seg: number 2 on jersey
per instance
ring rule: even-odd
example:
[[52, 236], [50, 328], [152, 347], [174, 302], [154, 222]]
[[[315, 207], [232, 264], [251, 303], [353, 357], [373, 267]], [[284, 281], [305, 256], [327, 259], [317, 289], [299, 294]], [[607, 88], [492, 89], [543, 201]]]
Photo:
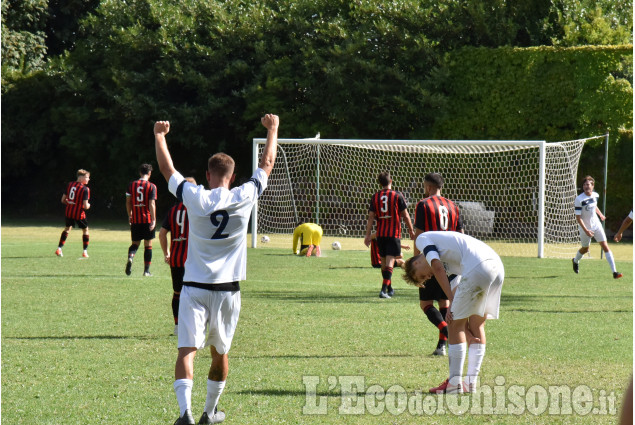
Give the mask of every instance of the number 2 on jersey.
[[[210, 219], [213, 226], [218, 227], [211, 239], [223, 239], [228, 238], [229, 234], [222, 234], [227, 224], [229, 219], [229, 213], [225, 210], [219, 210], [214, 212], [210, 215]], [[220, 217], [220, 222], [219, 219], [219, 215]]]

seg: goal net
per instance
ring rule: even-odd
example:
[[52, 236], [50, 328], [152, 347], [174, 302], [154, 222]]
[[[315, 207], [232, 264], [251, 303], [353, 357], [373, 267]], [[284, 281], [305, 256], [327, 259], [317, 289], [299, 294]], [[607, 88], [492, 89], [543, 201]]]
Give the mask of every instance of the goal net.
[[[275, 166], [270, 176], [267, 189], [260, 198], [252, 216], [252, 247], [256, 246], [258, 234], [291, 234], [299, 222], [314, 222], [323, 227], [324, 235], [340, 238], [364, 238], [370, 198], [380, 188], [376, 178], [381, 171], [389, 171], [393, 179], [393, 188], [404, 195], [413, 223], [416, 203], [424, 197], [424, 175], [429, 172], [439, 172], [445, 179], [442, 195], [458, 204], [466, 233], [488, 242], [504, 255], [568, 257], [580, 242], [572, 204], [577, 195], [576, 180], [579, 158], [586, 139], [554, 143], [539, 141], [436, 141], [280, 139]], [[254, 168], [264, 148], [265, 139], [254, 139]]]

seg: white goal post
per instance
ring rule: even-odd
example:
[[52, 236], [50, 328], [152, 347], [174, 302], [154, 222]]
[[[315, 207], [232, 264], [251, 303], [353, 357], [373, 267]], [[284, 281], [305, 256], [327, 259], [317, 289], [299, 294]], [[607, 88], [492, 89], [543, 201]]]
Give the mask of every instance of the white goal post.
[[[370, 198], [378, 189], [377, 176], [381, 171], [389, 171], [393, 179], [393, 188], [403, 194], [414, 225], [415, 206], [424, 196], [423, 182], [425, 173], [440, 172], [445, 180], [442, 195], [454, 201], [459, 207], [466, 233], [492, 243], [508, 244], [516, 252], [510, 255], [563, 257], [571, 255], [571, 249], [580, 242], [572, 203], [577, 195], [576, 180], [579, 158], [586, 139], [553, 143], [542, 141], [367, 140], [317, 139], [279, 139], [277, 159], [266, 189], [252, 213], [252, 248], [257, 246], [258, 234], [291, 234], [300, 221], [314, 222], [322, 226], [325, 236], [360, 238], [364, 236]], [[266, 139], [253, 139], [253, 167], [256, 168]]]

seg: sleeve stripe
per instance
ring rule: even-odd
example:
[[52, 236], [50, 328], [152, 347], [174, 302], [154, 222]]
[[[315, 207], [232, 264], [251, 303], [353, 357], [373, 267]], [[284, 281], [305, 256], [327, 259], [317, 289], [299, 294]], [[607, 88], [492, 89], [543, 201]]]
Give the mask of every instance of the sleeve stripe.
[[184, 185], [186, 181], [187, 180], [183, 180], [179, 185], [177, 188], [176, 192], [176, 196], [179, 202], [183, 202], [183, 198], [182, 196]]
[[576, 212], [577, 211], [581, 211], [583, 209], [580, 207], [575, 207]]
[[437, 245], [429, 245], [425, 247], [423, 251], [424, 256], [427, 256], [428, 253], [432, 251], [436, 251], [438, 255], [438, 250], [436, 246]]
[[249, 181], [255, 184], [255, 185], [257, 189], [258, 195], [259, 197], [262, 193], [262, 188], [261, 184], [257, 179], [252, 177]]

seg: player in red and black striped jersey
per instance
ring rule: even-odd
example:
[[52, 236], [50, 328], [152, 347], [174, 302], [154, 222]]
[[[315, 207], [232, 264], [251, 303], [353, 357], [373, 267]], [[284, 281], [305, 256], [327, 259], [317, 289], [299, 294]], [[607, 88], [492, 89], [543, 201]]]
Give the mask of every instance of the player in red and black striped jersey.
[[403, 218], [412, 239], [414, 236], [414, 231], [405, 200], [401, 194], [391, 189], [392, 185], [392, 180], [389, 172], [381, 172], [378, 177], [378, 181], [383, 189], [373, 195], [370, 202], [365, 238], [364, 242], [367, 247], [371, 245], [373, 224], [376, 220], [376, 240], [381, 260], [382, 280], [382, 288], [379, 294], [380, 298], [390, 298], [395, 294], [391, 282], [392, 274], [395, 258], [401, 256], [401, 222]]
[[[373, 268], [381, 268], [381, 257], [379, 253], [379, 249], [376, 240], [376, 234], [375, 232], [371, 234], [371, 243], [370, 248], [371, 264]], [[405, 263], [403, 256], [395, 257], [395, 266], [400, 267]], [[402, 244], [401, 248], [405, 250], [409, 250], [411, 246]]]
[[151, 276], [150, 271], [150, 267], [152, 256], [152, 240], [155, 236], [156, 216], [156, 207], [155, 202], [157, 198], [157, 189], [155, 185], [149, 181], [152, 171], [152, 166], [149, 164], [142, 164], [139, 169], [140, 178], [131, 182], [128, 186], [126, 193], [126, 208], [131, 228], [131, 235], [132, 243], [128, 250], [128, 258], [125, 269], [127, 275], [131, 275], [131, 269], [134, 257], [142, 240], [144, 240], [144, 276]]
[[55, 252], [57, 256], [62, 257], [63, 253], [62, 250], [70, 231], [76, 223], [83, 233], [83, 249], [82, 258], [88, 258], [87, 248], [89, 244], [89, 231], [85, 211], [90, 208], [90, 192], [87, 186], [90, 179], [90, 173], [83, 169], [77, 170], [77, 180], [73, 182], [68, 183], [66, 190], [63, 194], [61, 200], [62, 204], [66, 205], [65, 212], [65, 227], [61, 235], [58, 246]]
[[[166, 263], [170, 265], [171, 271], [173, 290], [172, 309], [175, 327], [174, 334], [177, 335], [179, 301], [182, 288], [185, 269], [184, 267], [187, 256], [189, 228], [189, 224], [187, 214], [187, 209], [182, 202], [177, 202], [168, 212], [162, 224], [159, 234], [159, 239]], [[189, 176], [186, 180], [196, 185], [196, 181]], [[171, 234], [171, 242], [168, 248], [167, 233]]]
[[[438, 173], [428, 173], [424, 178], [424, 189], [427, 197], [418, 202], [415, 211], [415, 233], [416, 237], [427, 231], [457, 231], [463, 233], [463, 227], [457, 206], [451, 201], [441, 196], [441, 191], [444, 181], [442, 176]], [[445, 319], [450, 303], [447, 297], [434, 276], [425, 283], [425, 288], [419, 288], [420, 307], [433, 325], [439, 329], [439, 341], [432, 355], [445, 355], [448, 336], [448, 326]], [[420, 253], [415, 244], [414, 257]], [[435, 299], [439, 306], [438, 311], [434, 306]]]

